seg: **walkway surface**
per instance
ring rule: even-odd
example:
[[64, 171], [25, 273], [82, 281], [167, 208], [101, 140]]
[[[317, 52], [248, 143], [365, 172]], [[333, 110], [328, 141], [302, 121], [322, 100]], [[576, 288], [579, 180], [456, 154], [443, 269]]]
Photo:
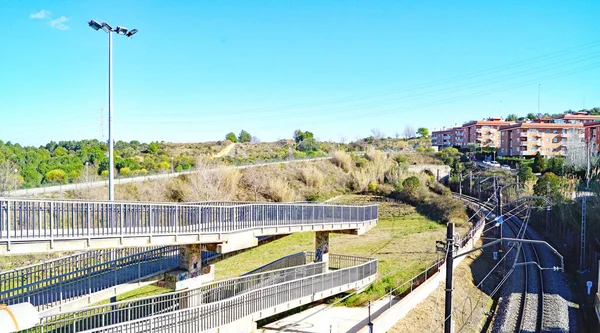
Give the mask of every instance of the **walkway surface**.
[[37, 199], [0, 198], [0, 254], [14, 254], [53, 251], [64, 251], [142, 246], [201, 244], [215, 244], [215, 252], [225, 253], [256, 246], [258, 237], [309, 231], [344, 231], [362, 234], [377, 224], [378, 205], [303, 203], [245, 203], [233, 202], [175, 203], [154, 203], [115, 201], [85, 201]]
[[[328, 305], [322, 304], [285, 318], [279, 320], [262, 327], [263, 332], [279, 332], [285, 327], [285, 332], [296, 333], [328, 333], [357, 332], [367, 325], [369, 313], [368, 308], [364, 307], [354, 307], [354, 308], [338, 306], [328, 307]], [[389, 304], [385, 299], [371, 304], [371, 311], [373, 313]]]

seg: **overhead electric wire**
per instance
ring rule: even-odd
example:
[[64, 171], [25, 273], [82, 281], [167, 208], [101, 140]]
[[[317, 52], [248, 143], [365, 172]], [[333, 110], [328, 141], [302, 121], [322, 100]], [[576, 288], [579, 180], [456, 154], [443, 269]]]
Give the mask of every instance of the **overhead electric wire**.
[[[399, 90], [395, 90], [387, 92], [368, 95], [357, 97], [353, 97], [334, 99], [317, 102], [304, 103], [282, 106], [263, 108], [255, 108], [236, 111], [228, 111], [226, 115], [240, 115], [250, 113], [255, 114], [263, 112], [270, 112], [280, 110], [286, 110], [297, 108], [301, 108], [355, 101], [413, 91], [443, 84], [450, 83], [501, 71], [512, 68], [519, 67], [542, 60], [555, 58], [563, 55], [596, 47], [600, 45], [600, 41], [594, 41], [594, 42], [583, 44], [577, 46], [546, 54], [508, 64], [498, 66], [483, 70], [451, 77], [447, 79], [427, 82]], [[179, 116], [185, 116], [190, 114], [172, 113], [166, 115]], [[144, 113], [144, 116], [153, 115], [153, 114]], [[157, 115], [165, 115], [164, 113], [156, 114]]]

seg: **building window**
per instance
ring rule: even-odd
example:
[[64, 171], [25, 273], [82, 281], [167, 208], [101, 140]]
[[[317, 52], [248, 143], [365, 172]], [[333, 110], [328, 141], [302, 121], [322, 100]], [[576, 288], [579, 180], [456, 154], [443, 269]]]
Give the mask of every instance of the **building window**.
[[516, 133], [519, 134], [520, 132], [519, 128], [518, 130], [517, 128]]
[[553, 141], [551, 142], [556, 143], [558, 142], [558, 138], [554, 137], [556, 138], [553, 138]]
[[504, 148], [501, 148], [501, 152], [504, 152]]
[[553, 131], [554, 134], [557, 134], [558, 132], [557, 128], [556, 130], [555, 128]]
[[546, 142], [549, 143], [550, 141], [550, 139], [548, 138], [546, 138]]
[[550, 133], [550, 129], [546, 129], [546, 133]]

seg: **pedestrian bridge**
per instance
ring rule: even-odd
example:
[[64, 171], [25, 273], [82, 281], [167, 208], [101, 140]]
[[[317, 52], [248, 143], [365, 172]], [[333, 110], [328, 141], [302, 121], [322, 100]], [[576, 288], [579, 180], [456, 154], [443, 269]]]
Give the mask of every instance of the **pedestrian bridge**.
[[55, 251], [66, 251], [146, 246], [206, 244], [208, 250], [221, 253], [231, 252], [257, 245], [257, 237], [286, 234], [305, 231], [329, 231], [362, 234], [377, 224], [378, 205], [294, 203], [259, 203], [219, 202], [197, 203], [147, 203], [119, 201], [79, 201], [39, 199], [0, 198], [0, 255]]
[[373, 282], [377, 273], [377, 261], [373, 259], [331, 254], [328, 262], [315, 262], [316, 253], [302, 252], [281, 259], [238, 278], [211, 283], [196, 289], [179, 291], [166, 294], [90, 307], [72, 312], [43, 316], [38, 326], [21, 332], [217, 332], [251, 332], [256, 321], [339, 293], [363, 288]]

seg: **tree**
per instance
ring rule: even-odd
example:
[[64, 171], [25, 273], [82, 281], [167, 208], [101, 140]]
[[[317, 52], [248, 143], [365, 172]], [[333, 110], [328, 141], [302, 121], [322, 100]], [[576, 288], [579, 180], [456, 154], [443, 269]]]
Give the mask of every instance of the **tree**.
[[228, 133], [225, 137], [225, 139], [231, 141], [229, 142], [236, 143], [238, 141], [236, 135], [232, 132]]
[[250, 142], [252, 137], [251, 134], [244, 130], [241, 130], [241, 131], [238, 137], [239, 142], [243, 143]]
[[17, 165], [10, 161], [0, 161], [0, 196], [4, 196], [8, 192], [15, 189], [20, 187], [23, 182], [23, 178], [18, 173]]
[[158, 143], [153, 141], [149, 144], [147, 149], [148, 153], [152, 154], [156, 154], [158, 152], [159, 148]]
[[254, 200], [258, 202], [258, 197], [266, 188], [269, 178], [267, 174], [264, 169], [255, 167], [256, 168], [249, 168], [245, 169], [243, 175], [242, 180], [252, 191], [254, 195]]
[[298, 144], [304, 140], [306, 139], [310, 139], [314, 138], [314, 137], [313, 133], [308, 131], [304, 132], [303, 132], [299, 129], [298, 129], [294, 131], [294, 133], [293, 137], [296, 143]]
[[380, 129], [376, 128], [370, 129], [374, 139], [376, 140], [380, 140], [385, 136], [384, 133], [381, 132]]
[[531, 166], [532, 170], [534, 173], [538, 173], [543, 172], [546, 168], [546, 162], [545, 158], [541, 156], [540, 152], [538, 151], [534, 157], [534, 161]]
[[556, 201], [561, 195], [561, 190], [562, 182], [561, 178], [557, 176], [551, 172], [547, 172], [539, 178], [533, 188], [534, 192], [534, 195], [541, 196], [546, 196], [549, 192], [551, 200]]
[[404, 129], [403, 134], [405, 139], [409, 139], [414, 137], [416, 132], [413, 126], [409, 125], [406, 125]]
[[505, 120], [508, 121], [516, 121], [514, 122], [518, 121], [519, 117], [518, 115], [514, 114], [509, 114], [506, 118]]
[[429, 135], [429, 130], [426, 128], [422, 127], [417, 129], [417, 134], [421, 137], [428, 137]]
[[314, 138], [307, 138], [298, 144], [297, 149], [299, 151], [307, 152], [311, 152], [318, 151], [320, 147], [319, 146], [319, 145]]
[[538, 118], [537, 117], [534, 113], [528, 113], [526, 117], [526, 119], [530, 120], [534, 120]]
[[536, 177], [531, 168], [527, 165], [523, 163], [520, 166], [518, 174], [519, 179], [523, 182], [530, 181], [535, 181]]

